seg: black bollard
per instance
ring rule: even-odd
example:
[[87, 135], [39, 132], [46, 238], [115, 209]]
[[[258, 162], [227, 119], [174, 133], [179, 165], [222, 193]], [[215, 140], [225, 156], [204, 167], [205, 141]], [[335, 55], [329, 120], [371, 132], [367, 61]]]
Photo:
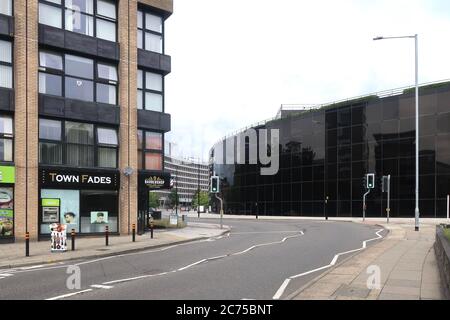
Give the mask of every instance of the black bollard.
[[109, 227], [107, 226], [105, 226], [105, 245], [108, 246], [109, 246]]
[[136, 226], [134, 223], [132, 226], [132, 242], [135, 242], [136, 238], [135, 240], [136, 230]]
[[30, 238], [29, 232], [26, 232], [25, 243], [25, 249], [26, 257], [29, 257], [29, 236]]
[[72, 229], [71, 232], [71, 250], [74, 251], [75, 251], [75, 237], [76, 237], [75, 233], [75, 229]]

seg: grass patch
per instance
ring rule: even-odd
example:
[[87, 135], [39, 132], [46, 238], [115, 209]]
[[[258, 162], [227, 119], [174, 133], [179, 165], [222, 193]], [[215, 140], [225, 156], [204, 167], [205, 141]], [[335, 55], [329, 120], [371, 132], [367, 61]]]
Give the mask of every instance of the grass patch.
[[153, 221], [155, 230], [156, 229], [170, 229], [183, 228], [187, 226], [186, 222], [183, 222], [180, 218], [178, 221], [178, 225], [170, 225], [170, 223], [169, 219], [162, 219], [160, 220], [155, 220]]
[[447, 238], [450, 243], [450, 228], [445, 228], [443, 229], [445, 237]]

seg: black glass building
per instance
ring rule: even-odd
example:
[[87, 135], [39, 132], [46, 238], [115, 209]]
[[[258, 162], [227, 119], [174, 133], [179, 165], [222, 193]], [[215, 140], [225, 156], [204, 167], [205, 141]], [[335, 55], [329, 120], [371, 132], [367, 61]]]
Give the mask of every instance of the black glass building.
[[[323, 106], [306, 111], [292, 110], [281, 110], [276, 118], [254, 127], [254, 129], [280, 129], [279, 172], [272, 176], [260, 176], [261, 164], [218, 164], [226, 161], [216, 159], [218, 154], [227, 154], [227, 144], [221, 141], [211, 149], [212, 170], [222, 177], [222, 191], [225, 213], [242, 214], [308, 216], [351, 217], [362, 217], [362, 201], [365, 190], [362, 180], [366, 173], [376, 173], [376, 186], [367, 197], [367, 217], [382, 217], [386, 215], [386, 193], [382, 193], [380, 180], [383, 175], [391, 175], [391, 217], [414, 217], [415, 199], [415, 102], [414, 89], [407, 89], [386, 96], [376, 95]], [[442, 82], [420, 87], [419, 151], [420, 161], [420, 217], [446, 217], [446, 197], [450, 192], [450, 82]], [[247, 139], [245, 147], [248, 152], [251, 142]], [[223, 148], [219, 153], [217, 148]]]

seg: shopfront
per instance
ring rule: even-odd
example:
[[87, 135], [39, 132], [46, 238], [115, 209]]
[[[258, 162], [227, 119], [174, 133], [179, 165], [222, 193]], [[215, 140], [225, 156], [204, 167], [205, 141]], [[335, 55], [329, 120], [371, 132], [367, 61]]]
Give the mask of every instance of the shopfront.
[[0, 242], [10, 242], [14, 241], [14, 194], [15, 172], [15, 167], [11, 166], [0, 166]]
[[49, 226], [53, 223], [61, 223], [67, 225], [67, 230], [75, 229], [78, 234], [96, 234], [104, 232], [107, 225], [111, 233], [118, 233], [119, 221], [118, 198], [120, 183], [120, 174], [118, 170], [93, 170], [73, 168], [56, 169], [52, 168], [40, 168], [40, 175], [39, 192], [40, 196], [39, 209], [39, 232], [40, 236], [47, 236], [51, 233]]

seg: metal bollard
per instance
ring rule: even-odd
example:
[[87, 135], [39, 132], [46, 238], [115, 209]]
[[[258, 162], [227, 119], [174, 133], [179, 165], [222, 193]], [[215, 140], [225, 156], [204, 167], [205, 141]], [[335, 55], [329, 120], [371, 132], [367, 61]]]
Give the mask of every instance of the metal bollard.
[[135, 240], [136, 232], [136, 225], [134, 224], [132, 224], [132, 242], [135, 242], [136, 238]]
[[108, 246], [109, 246], [109, 227], [107, 226], [105, 226], [105, 245]]
[[153, 236], [154, 224], [152, 220], [150, 224], [151, 234], [151, 239], [153, 239]]
[[76, 237], [75, 233], [75, 229], [72, 229], [71, 232], [71, 250], [74, 251], [75, 251], [75, 237]]
[[26, 232], [25, 239], [25, 249], [26, 257], [29, 257], [29, 242], [30, 238], [29, 240], [30, 237], [29, 232]]

